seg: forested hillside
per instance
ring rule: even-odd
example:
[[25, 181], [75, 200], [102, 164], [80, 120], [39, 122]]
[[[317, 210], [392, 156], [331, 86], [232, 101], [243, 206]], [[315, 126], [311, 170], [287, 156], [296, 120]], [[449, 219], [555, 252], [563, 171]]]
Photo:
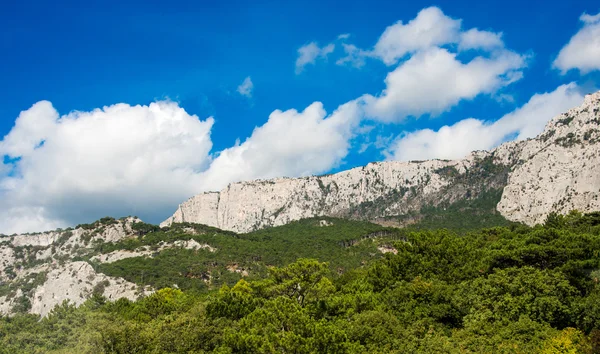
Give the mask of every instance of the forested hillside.
[[239, 235], [201, 226], [179, 224], [162, 230], [147, 224], [136, 225], [138, 236], [114, 243], [99, 244], [102, 253], [145, 246], [158, 248], [161, 243], [188, 240], [205, 243], [218, 250], [177, 248], [162, 250], [153, 257], [137, 257], [96, 265], [103, 273], [123, 277], [134, 283], [150, 285], [159, 290], [134, 302], [126, 299], [111, 301], [97, 292], [79, 308], [64, 303], [42, 319], [35, 315], [21, 314], [0, 319], [0, 353], [407, 353], [595, 353], [600, 349], [600, 213], [583, 215], [573, 212], [566, 216], [550, 215], [544, 225], [529, 227], [517, 224], [467, 231], [440, 229], [389, 229], [373, 224], [332, 219], [310, 219], [245, 235]]

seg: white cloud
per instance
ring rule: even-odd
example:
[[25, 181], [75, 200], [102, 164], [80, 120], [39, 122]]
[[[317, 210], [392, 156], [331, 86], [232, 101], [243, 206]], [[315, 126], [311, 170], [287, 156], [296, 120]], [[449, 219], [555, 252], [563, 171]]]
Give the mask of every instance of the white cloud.
[[298, 57], [296, 61], [296, 74], [301, 73], [306, 65], [314, 64], [318, 58], [325, 58], [334, 51], [335, 45], [331, 43], [321, 48], [316, 42], [312, 42], [303, 46], [298, 49]]
[[482, 49], [491, 50], [504, 47], [504, 44], [502, 40], [502, 33], [498, 33], [486, 31], [481, 31], [475, 28], [474, 28], [462, 33], [461, 34], [459, 44], [459, 50]]
[[[356, 67], [362, 67], [367, 58], [375, 58], [379, 59], [389, 66], [394, 65], [416, 53], [434, 48], [452, 48], [461, 51], [476, 49], [486, 51], [493, 51], [504, 47], [501, 33], [480, 30], [476, 28], [463, 31], [461, 27], [462, 20], [452, 18], [446, 15], [437, 7], [429, 7], [421, 10], [416, 17], [405, 24], [401, 20], [387, 27], [371, 50], [363, 50], [351, 44], [344, 44], [344, 49], [346, 56], [336, 61], [338, 65], [349, 63]], [[349, 39], [349, 34], [339, 35], [338, 39]]]
[[144, 107], [119, 104], [88, 112], [74, 112], [61, 117], [49, 102], [42, 101], [20, 114], [10, 132], [0, 143], [0, 155], [18, 159], [6, 167], [12, 171], [0, 180], [0, 232], [27, 231], [39, 230], [43, 225], [52, 226], [84, 221], [107, 214], [137, 213], [154, 216], [171, 208], [197, 191], [197, 172], [205, 169], [210, 161], [209, 152], [212, 146], [210, 135], [213, 119], [202, 120], [188, 114], [174, 102], [157, 102]]
[[48, 230], [53, 230], [59, 228], [65, 228], [73, 225], [68, 225], [65, 221], [52, 218], [43, 207], [13, 207], [6, 210], [0, 210], [0, 216], [2, 220], [0, 223], [0, 233], [3, 232], [8, 235], [15, 233], [43, 231]]
[[[447, 111], [463, 100], [470, 100], [481, 94], [486, 94], [496, 98], [508, 96], [497, 91], [522, 78], [528, 57], [506, 49], [500, 32], [485, 31], [474, 28], [462, 30], [462, 20], [449, 17], [436, 7], [429, 7], [420, 11], [415, 18], [405, 23], [401, 21], [387, 27], [371, 50], [365, 50], [348, 43], [342, 43], [345, 55], [335, 62], [339, 65], [350, 65], [357, 68], [364, 66], [368, 58], [379, 59], [389, 66], [398, 64], [386, 77], [386, 88], [378, 95], [365, 94], [362, 98], [366, 104], [366, 111], [369, 118], [385, 122], [398, 122], [409, 116], [419, 117], [426, 114], [435, 116]], [[467, 60], [458, 54], [476, 49], [476, 56], [466, 56]]]
[[346, 56], [341, 58], [336, 61], [336, 65], [346, 65], [348, 64], [356, 68], [360, 68], [364, 66], [366, 62], [366, 57], [370, 56], [369, 52], [363, 50], [359, 48], [352, 44], [342, 43], [342, 46], [346, 55]]
[[586, 24], [593, 24], [599, 22], [600, 22], [600, 13], [599, 13], [595, 15], [590, 15], [585, 13], [580, 16], [580, 20]]
[[557, 57], [553, 63], [553, 66], [558, 69], [564, 74], [571, 69], [577, 69], [583, 74], [596, 70], [600, 70], [600, 13], [594, 16], [590, 15], [584, 13], [580, 18], [584, 25], [570, 40], [560, 51]]
[[575, 83], [559, 86], [554, 92], [534, 95], [525, 105], [493, 122], [489, 122], [472, 118], [462, 120], [450, 126], [445, 126], [436, 131], [425, 129], [400, 135], [386, 152], [389, 159], [400, 160], [420, 160], [436, 158], [445, 159], [453, 159], [460, 158], [475, 150], [487, 150], [515, 137], [519, 140], [533, 137], [542, 132], [545, 125], [551, 118], [583, 102], [583, 96]]
[[252, 97], [252, 94], [254, 86], [250, 76], [249, 76], [244, 79], [244, 81], [237, 87], [237, 92], [241, 95], [249, 98]]
[[219, 189], [234, 181], [281, 176], [300, 176], [326, 172], [341, 162], [348, 152], [354, 132], [362, 116], [362, 107], [353, 100], [327, 116], [320, 102], [314, 103], [301, 112], [293, 110], [273, 112], [265, 124], [256, 128], [246, 141], [224, 150], [214, 157], [210, 153], [212, 145], [210, 137], [213, 119], [202, 120], [187, 113], [174, 102], [164, 101], [142, 106], [118, 104], [89, 112], [76, 112], [60, 116], [49, 102], [42, 101], [20, 114], [11, 132], [0, 142], [0, 156], [8, 156], [12, 163], [0, 164], [0, 201], [0, 233], [39, 231], [88, 222], [107, 215], [115, 216], [136, 215], [150, 221], [158, 221], [170, 214], [180, 202], [199, 192]]
[[471, 99], [482, 93], [492, 93], [522, 77], [521, 69], [526, 65], [525, 57], [506, 50], [497, 52], [488, 58], [479, 56], [464, 64], [456, 58], [456, 54], [442, 48], [433, 48], [426, 51], [418, 52], [387, 75], [385, 80], [386, 88], [379, 96], [365, 95], [367, 115], [372, 118], [388, 122], [398, 121], [408, 116], [418, 117], [427, 113], [437, 115], [446, 111], [464, 99]]
[[400, 21], [386, 28], [375, 45], [373, 55], [379, 58], [387, 65], [393, 65], [408, 54], [434, 47], [456, 42], [459, 37], [461, 25], [461, 20], [456, 20], [446, 16], [438, 7], [430, 7], [421, 10], [415, 18], [406, 24]]
[[269, 120], [263, 126], [255, 128], [251, 136], [243, 142], [221, 152], [203, 176], [204, 189], [225, 187], [228, 183], [235, 181], [282, 176], [296, 177], [323, 173], [340, 164], [350, 148], [350, 140], [354, 135], [354, 130], [362, 117], [362, 108], [358, 102], [350, 100], [328, 116], [320, 102], [315, 102], [301, 112], [292, 109], [285, 111], [276, 110], [269, 116]]
[[45, 140], [46, 136], [51, 135], [54, 131], [57, 118], [59, 114], [55, 111], [50, 102], [46, 101], [40, 101], [26, 111], [22, 112], [15, 122], [15, 126], [10, 132], [0, 143], [0, 152], [4, 155], [13, 157], [28, 156], [32, 154], [40, 143]]

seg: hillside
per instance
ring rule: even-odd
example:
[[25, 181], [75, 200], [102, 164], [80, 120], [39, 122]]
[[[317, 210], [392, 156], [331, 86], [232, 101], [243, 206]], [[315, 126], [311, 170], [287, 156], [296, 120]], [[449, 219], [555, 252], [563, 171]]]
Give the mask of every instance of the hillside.
[[541, 134], [532, 139], [504, 144], [490, 151], [476, 151], [461, 160], [450, 161], [442, 160], [373, 163], [332, 175], [297, 178], [281, 178], [233, 183], [219, 192], [210, 192], [194, 196], [180, 205], [173, 215], [160, 225], [167, 226], [174, 222], [188, 222], [199, 223], [237, 232], [247, 232], [270, 226], [282, 225], [294, 220], [316, 216], [344, 217], [378, 222], [384, 218], [386, 224], [405, 225], [409, 215], [409, 223], [423, 218], [421, 210], [477, 200], [482, 193], [501, 193], [495, 207], [499, 214], [512, 221], [533, 225], [542, 222], [550, 212], [564, 213], [574, 209], [585, 211], [600, 210], [600, 179], [597, 172], [600, 168], [600, 92], [586, 96], [582, 105], [552, 119]]
[[[112, 302], [99, 287], [78, 307], [65, 303], [52, 309], [40, 320], [39, 316], [19, 313], [0, 319], [0, 353], [350, 353], [399, 353], [416, 352], [457, 353], [596, 353], [600, 348], [600, 214], [572, 213], [565, 217], [551, 213], [544, 224], [531, 227], [516, 224], [461, 233], [445, 230], [386, 229], [374, 224], [326, 218], [309, 219], [245, 235], [239, 235], [200, 225], [179, 224], [164, 230], [139, 222], [103, 220], [103, 224], [130, 225], [136, 235], [105, 243], [95, 242], [101, 248], [102, 260], [122, 258], [114, 262], [94, 264], [111, 276], [111, 283], [121, 276], [139, 284], [152, 284], [157, 291], [133, 301], [124, 298]], [[144, 252], [148, 248], [152, 250], [164, 249], [151, 256], [123, 258], [134, 252]], [[98, 251], [89, 249], [88, 257]]]
[[[241, 278], [258, 279], [267, 276], [269, 266], [284, 266], [300, 258], [311, 258], [330, 263], [331, 269], [341, 274], [380, 259], [392, 241], [404, 237], [407, 231], [389, 227], [405, 226], [412, 230], [448, 228], [461, 233], [494, 226], [512, 226], [515, 219], [530, 225], [542, 222], [550, 212], [566, 213], [572, 208], [584, 211], [598, 210], [599, 178], [599, 151], [600, 93], [587, 96], [584, 104], [550, 121], [544, 133], [534, 139], [505, 144], [490, 152], [478, 151], [459, 161], [383, 162], [327, 176], [235, 183], [218, 193], [201, 194], [181, 205], [173, 217], [159, 227], [147, 224], [136, 218], [104, 218], [92, 224], [80, 225], [75, 228], [28, 235], [0, 236], [0, 313], [10, 314], [27, 312], [46, 316], [55, 305], [67, 300], [78, 305], [95, 294], [111, 299], [126, 298], [133, 300], [164, 287], [173, 287], [203, 293], [227, 284], [232, 285]], [[376, 240], [371, 242], [357, 242], [365, 238]]]
[[[341, 273], [382, 257], [388, 243], [401, 237], [406, 231], [365, 222], [323, 217], [302, 220], [245, 234], [239, 234], [199, 224], [182, 223], [160, 228], [130, 217], [117, 220], [107, 217], [90, 224], [79, 225], [73, 229], [59, 230], [44, 233], [7, 236], [0, 236], [0, 315], [27, 312], [45, 316], [56, 305], [66, 300], [78, 305], [94, 294], [105, 296], [109, 299], [127, 298], [132, 300], [164, 287], [172, 287], [199, 292], [205, 292], [225, 284], [232, 285], [242, 278], [255, 279], [268, 275], [268, 266], [284, 266], [300, 258], [314, 258], [324, 262], [330, 262], [331, 268]], [[446, 227], [462, 232], [482, 227], [507, 225], [511, 223], [490, 211], [498, 196], [497, 194], [487, 194], [468, 207], [458, 203], [449, 208], [422, 211], [428, 218], [410, 225], [412, 229]], [[372, 242], [358, 242], [369, 238]], [[464, 218], [469, 213], [475, 217]]]

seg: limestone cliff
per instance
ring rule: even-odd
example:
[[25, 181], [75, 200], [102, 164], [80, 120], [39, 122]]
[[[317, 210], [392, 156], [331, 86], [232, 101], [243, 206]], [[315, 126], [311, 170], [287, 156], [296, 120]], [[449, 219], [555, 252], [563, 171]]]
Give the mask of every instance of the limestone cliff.
[[497, 208], [507, 219], [532, 224], [541, 223], [550, 212], [566, 213], [574, 209], [581, 211], [596, 211], [600, 209], [600, 92], [586, 96], [582, 105], [556, 117], [547, 124], [543, 133], [537, 137], [526, 142], [518, 158], [518, 162], [513, 168], [508, 177], [508, 182]]
[[497, 210], [509, 220], [533, 224], [543, 221], [547, 214], [554, 211], [563, 213], [573, 209], [584, 211], [599, 210], [600, 178], [600, 134], [600, 92], [586, 96], [583, 105], [552, 119], [538, 137], [524, 141], [506, 143], [490, 151], [477, 151], [460, 160], [449, 161], [443, 160], [374, 163], [331, 175], [300, 178], [281, 178], [234, 183], [219, 192], [212, 192], [196, 195], [180, 205], [174, 214], [160, 225], [167, 226], [175, 222], [187, 222], [200, 223], [236, 232], [246, 232], [270, 226], [282, 225], [291, 221], [314, 216], [339, 216], [373, 220], [415, 212], [426, 206], [434, 206], [476, 196], [481, 192], [491, 189], [504, 189]]
[[134, 235], [132, 224], [139, 222], [139, 219], [129, 217], [118, 220], [106, 218], [93, 225], [82, 225], [74, 229], [58, 230], [48, 232], [0, 237], [0, 315], [10, 315], [16, 312], [27, 312], [46, 316], [55, 306], [67, 301], [78, 306], [89, 298], [94, 292], [113, 300], [124, 297], [133, 300], [152, 291], [120, 278], [111, 277], [96, 272], [92, 264], [82, 260], [97, 254], [94, 246], [100, 243], [115, 242]]

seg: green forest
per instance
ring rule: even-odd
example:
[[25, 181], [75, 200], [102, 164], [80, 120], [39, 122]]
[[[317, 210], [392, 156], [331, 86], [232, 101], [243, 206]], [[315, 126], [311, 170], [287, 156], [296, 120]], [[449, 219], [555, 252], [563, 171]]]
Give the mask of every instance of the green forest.
[[[214, 247], [218, 251], [179, 249], [164, 250], [153, 257], [131, 258], [108, 264], [94, 264], [100, 272], [159, 290], [134, 302], [123, 298], [113, 302], [96, 293], [79, 308], [67, 303], [56, 307], [46, 318], [25, 314], [0, 318], [0, 353], [600, 353], [600, 213], [582, 214], [574, 211], [565, 216], [550, 214], [544, 224], [533, 227], [505, 222], [500, 226], [477, 228], [463, 227], [438, 228], [430, 224], [401, 229], [384, 227], [366, 222], [328, 218], [308, 219], [243, 235], [193, 224], [176, 224], [166, 230], [147, 224], [137, 224], [137, 236], [117, 243], [99, 243], [93, 246], [100, 252], [144, 246], [157, 247], [161, 242], [190, 239]], [[231, 271], [232, 266], [248, 273]]]

